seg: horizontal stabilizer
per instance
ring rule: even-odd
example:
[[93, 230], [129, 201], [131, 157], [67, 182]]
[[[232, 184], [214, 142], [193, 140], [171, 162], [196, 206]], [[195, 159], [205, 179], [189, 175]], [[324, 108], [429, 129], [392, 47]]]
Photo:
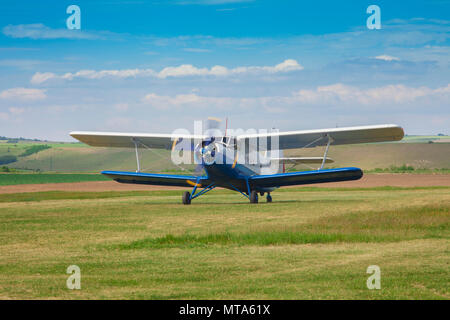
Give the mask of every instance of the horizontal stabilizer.
[[[323, 157], [284, 157], [282, 158], [272, 158], [272, 160], [277, 160], [280, 162], [287, 164], [301, 164], [310, 163], [321, 164], [323, 161]], [[335, 161], [332, 159], [327, 157], [325, 163], [332, 163]]]

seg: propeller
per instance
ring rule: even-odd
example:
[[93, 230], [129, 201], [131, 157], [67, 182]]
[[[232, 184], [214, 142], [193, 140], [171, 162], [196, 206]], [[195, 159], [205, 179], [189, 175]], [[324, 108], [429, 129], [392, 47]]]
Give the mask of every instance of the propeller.
[[198, 148], [194, 154], [197, 158], [199, 156], [202, 158], [196, 160], [198, 163], [195, 169], [195, 174], [201, 174], [204, 168], [205, 163], [210, 164], [213, 162], [216, 150], [215, 149], [215, 145], [210, 143], [216, 140], [217, 137], [221, 137], [223, 134], [220, 129], [220, 127], [222, 120], [218, 118], [213, 117], [209, 117], [203, 121], [203, 134], [207, 137], [203, 142], [202, 140], [201, 146], [195, 146]]
[[[210, 165], [214, 160], [216, 149], [216, 145], [211, 143], [217, 139], [224, 136], [224, 135], [220, 128], [222, 121], [221, 119], [213, 117], [209, 117], [202, 122], [203, 134], [207, 138], [200, 143], [201, 144], [194, 146], [193, 144], [191, 147], [191, 151], [193, 151], [196, 165], [193, 172], [197, 175], [202, 175], [205, 163]], [[174, 141], [172, 146], [172, 150], [177, 150], [177, 146], [180, 146], [183, 140], [181, 138]]]

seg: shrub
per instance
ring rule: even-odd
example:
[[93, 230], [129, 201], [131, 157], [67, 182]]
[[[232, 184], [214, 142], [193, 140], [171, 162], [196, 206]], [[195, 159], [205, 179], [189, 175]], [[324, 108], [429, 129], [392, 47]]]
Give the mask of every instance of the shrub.
[[51, 148], [50, 146], [46, 145], [34, 145], [30, 147], [27, 147], [23, 153], [18, 156], [20, 157], [25, 157], [41, 151], [47, 149]]

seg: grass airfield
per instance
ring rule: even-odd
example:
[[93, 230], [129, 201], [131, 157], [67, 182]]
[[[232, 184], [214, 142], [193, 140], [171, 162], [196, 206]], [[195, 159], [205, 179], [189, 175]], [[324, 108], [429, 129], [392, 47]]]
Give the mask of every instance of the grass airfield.
[[[185, 206], [181, 205], [181, 191], [91, 192], [43, 192], [0, 195], [0, 299], [20, 298], [33, 299], [331, 299], [449, 299], [450, 250], [450, 187], [423, 187], [409, 188], [381, 187], [360, 189], [340, 188], [286, 188], [273, 193], [274, 202], [269, 204], [262, 198], [259, 205], [251, 205], [239, 194], [223, 190], [215, 190]], [[369, 290], [366, 286], [368, 265], [378, 265], [381, 269], [381, 290]], [[81, 290], [68, 290], [66, 268], [74, 264], [81, 268]]]

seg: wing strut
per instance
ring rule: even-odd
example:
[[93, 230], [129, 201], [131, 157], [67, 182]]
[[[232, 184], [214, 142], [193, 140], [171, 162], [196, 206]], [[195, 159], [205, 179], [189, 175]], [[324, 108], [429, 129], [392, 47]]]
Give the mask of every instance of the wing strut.
[[327, 157], [327, 155], [329, 148], [330, 144], [334, 141], [332, 137], [328, 134], [326, 134], [326, 135], [328, 139], [327, 145], [325, 151], [323, 158], [322, 164], [321, 165], [319, 169], [317, 170], [322, 170], [326, 161]]
[[[138, 151], [138, 143], [140, 144], [147, 149], [154, 153], [159, 157], [165, 160], [167, 159], [152, 148], [147, 145], [142, 141], [140, 139], [132, 137], [131, 139], [135, 146], [135, 148], [137, 163], [138, 170], [135, 172], [140, 172], [140, 165]], [[172, 163], [182, 171], [191, 171], [187, 169], [186, 169], [175, 163]], [[172, 151], [177, 141], [176, 139], [173, 144]]]
[[135, 146], [135, 150], [137, 163], [137, 168], [136, 173], [139, 173], [140, 171], [140, 163], [139, 158], [138, 147], [137, 142], [135, 138], [132, 138], [132, 140]]

